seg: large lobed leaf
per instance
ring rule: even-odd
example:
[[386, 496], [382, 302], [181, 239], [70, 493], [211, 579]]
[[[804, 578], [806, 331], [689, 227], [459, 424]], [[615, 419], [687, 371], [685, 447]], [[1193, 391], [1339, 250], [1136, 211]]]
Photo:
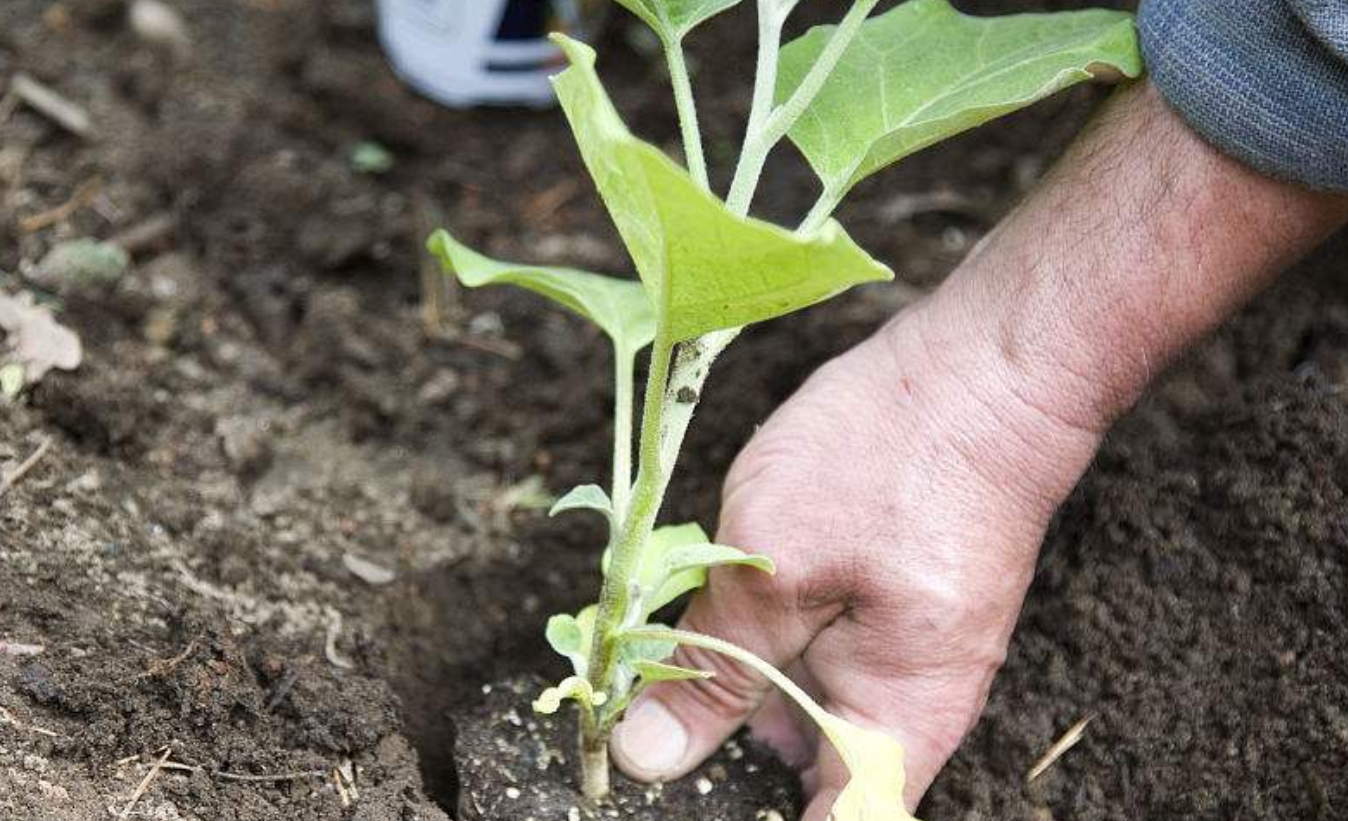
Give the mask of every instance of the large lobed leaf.
[[639, 17], [668, 43], [678, 42], [700, 23], [738, 4], [742, 0], [615, 0], [620, 4]]
[[[1131, 16], [1123, 12], [1099, 10], [979, 18], [958, 13], [946, 0], [912, 0], [867, 21], [814, 101], [788, 134], [829, 189], [840, 195], [865, 177], [932, 144], [1029, 105], [1067, 87], [1103, 75], [1139, 76], [1143, 67]], [[817, 27], [782, 50], [777, 97], [784, 100], [798, 87], [823, 50], [835, 26]]]
[[631, 135], [618, 115], [595, 73], [595, 52], [588, 46], [560, 35], [553, 36], [571, 60], [571, 67], [554, 79], [559, 99], [574, 131], [584, 160], [658, 310], [664, 310], [673, 341], [690, 339], [712, 331], [742, 326], [776, 317], [815, 304], [861, 282], [892, 279], [892, 272], [860, 249], [833, 220], [815, 232], [801, 237], [775, 225], [733, 215], [717, 197], [701, 189], [683, 169], [654, 146]]
[[489, 258], [460, 243], [446, 231], [438, 230], [428, 240], [428, 248], [440, 261], [446, 272], [454, 274], [464, 285], [475, 288], [489, 285], [506, 284], [522, 287], [549, 298], [592, 321], [608, 334], [619, 348], [633, 352], [651, 343], [655, 333], [654, 307], [641, 284], [635, 281], [619, 279], [570, 268], [509, 263]]

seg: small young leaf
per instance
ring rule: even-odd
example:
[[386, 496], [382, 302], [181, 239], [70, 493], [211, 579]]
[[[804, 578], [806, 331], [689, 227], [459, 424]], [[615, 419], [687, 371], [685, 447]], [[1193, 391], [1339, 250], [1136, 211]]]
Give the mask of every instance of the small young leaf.
[[545, 634], [550, 646], [559, 654], [569, 659], [577, 676], [585, 677], [588, 673], [589, 657], [598, 606], [592, 605], [587, 607], [574, 617], [568, 614], [553, 615], [548, 621]]
[[562, 513], [574, 510], [593, 510], [611, 519], [613, 514], [613, 505], [608, 493], [602, 488], [596, 485], [591, 484], [576, 487], [556, 502], [549, 512], [549, 517], [554, 517]]
[[669, 658], [678, 646], [675, 642], [662, 639], [637, 639], [621, 638], [618, 650], [619, 659], [625, 665], [634, 670], [639, 663], [646, 662], [661, 662]]
[[648, 24], [666, 43], [678, 42], [700, 23], [738, 4], [742, 0], [615, 0]]
[[439, 259], [447, 273], [455, 274], [465, 286], [472, 287], [500, 284], [510, 284], [525, 288], [548, 298], [594, 322], [611, 337], [616, 345], [630, 351], [636, 351], [652, 342], [655, 332], [654, 307], [640, 283], [568, 268], [515, 264], [498, 261], [479, 254], [458, 242], [447, 231], [439, 230], [428, 241], [427, 248]]
[[553, 36], [571, 60], [571, 67], [553, 80], [560, 101], [573, 129], [586, 164], [650, 294], [667, 321], [672, 339], [678, 342], [720, 329], [734, 328], [787, 314], [827, 299], [857, 283], [892, 279], [892, 272], [860, 249], [836, 222], [829, 221], [816, 231], [801, 236], [769, 223], [736, 216], [717, 198], [699, 187], [685, 171], [654, 146], [633, 136], [626, 128], [595, 74], [595, 52], [588, 46], [560, 35]]
[[633, 665], [635, 671], [642, 680], [651, 683], [665, 681], [705, 680], [714, 677], [714, 673], [706, 671], [684, 668], [660, 662], [640, 661]]
[[645, 605], [648, 612], [653, 612], [689, 592], [705, 586], [709, 569], [716, 566], [729, 565], [745, 565], [770, 574], [775, 573], [775, 565], [769, 558], [749, 554], [737, 548], [703, 542], [681, 545], [671, 549], [663, 555], [662, 572], [651, 586]]
[[708, 568], [721, 565], [740, 565], [749, 566], [769, 574], [775, 573], [775, 565], [768, 557], [750, 554], [738, 548], [710, 543], [705, 543], [680, 547], [670, 552], [665, 559], [667, 572], [676, 573], [690, 568], [701, 567]]
[[[960, 14], [945, 0], [912, 0], [866, 22], [817, 96], [789, 134], [826, 186], [839, 197], [860, 180], [909, 155], [956, 134], [1022, 108], [1074, 84], [1105, 74], [1140, 75], [1142, 64], [1131, 15], [1118, 11], [1094, 10], [981, 18]], [[817, 27], [785, 48], [780, 59], [777, 99], [786, 100], [817, 61], [835, 27]]]
[[540, 714], [549, 715], [556, 713], [564, 700], [570, 699], [578, 702], [587, 709], [604, 704], [607, 699], [606, 693], [595, 692], [587, 679], [577, 676], [571, 676], [556, 686], [548, 688], [533, 702], [533, 709]]

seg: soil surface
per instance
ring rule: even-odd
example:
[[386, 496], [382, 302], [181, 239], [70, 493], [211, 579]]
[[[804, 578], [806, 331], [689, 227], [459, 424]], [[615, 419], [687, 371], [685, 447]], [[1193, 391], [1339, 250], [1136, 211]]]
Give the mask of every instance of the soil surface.
[[610, 798], [598, 806], [586, 801], [576, 787], [577, 720], [573, 710], [552, 716], [533, 715], [529, 704], [548, 682], [534, 675], [483, 686], [482, 702], [473, 710], [458, 714], [456, 760], [460, 791], [456, 817], [461, 821], [520, 821], [549, 818], [587, 819], [616, 818], [655, 821], [672, 818], [741, 819], [774, 821], [799, 814], [800, 790], [796, 776], [772, 754], [742, 737], [728, 741], [717, 754], [683, 780], [663, 785], [642, 785], [615, 774]]
[[[625, 261], [557, 112], [445, 112], [405, 90], [382, 64], [366, 0], [179, 0], [192, 45], [177, 53], [137, 38], [120, 0], [6, 0], [0, 7], [0, 97], [22, 71], [86, 109], [94, 129], [82, 139], [27, 106], [0, 107], [0, 288], [33, 292], [83, 339], [86, 361], [75, 373], [53, 373], [0, 413], [0, 467], [8, 474], [46, 442], [51, 446], [0, 501], [0, 818], [64, 821], [114, 817], [227, 821], [439, 821], [458, 806], [453, 710], [474, 710], [485, 684], [525, 673], [555, 678], [565, 670], [541, 640], [546, 616], [594, 599], [599, 533], [584, 521], [546, 520], [542, 498], [604, 474], [609, 363], [598, 333], [524, 295], [493, 291], [423, 295], [421, 239], [440, 223], [493, 255], [622, 271]], [[1348, 807], [1348, 322], [1348, 239], [1339, 238], [1178, 365], [1116, 429], [1049, 535], [1039, 576], [985, 718], [935, 786], [921, 812], [928, 819], [1342, 819]], [[754, 427], [814, 368], [935, 283], [1035, 180], [1083, 121], [1100, 92], [1082, 89], [922, 155], [860, 188], [840, 216], [861, 242], [900, 271], [903, 284], [862, 288], [835, 303], [750, 331], [713, 376], [668, 516], [715, 523], [718, 478]], [[741, 9], [710, 26], [693, 49], [710, 156], [721, 170], [746, 111], [752, 9]], [[619, 106], [639, 130], [672, 149], [677, 131], [659, 63], [635, 27], [621, 21], [604, 38], [605, 76]], [[37, 265], [55, 244], [84, 236], [116, 240], [133, 253], [129, 270], [114, 283], [51, 281]], [[784, 150], [774, 159], [758, 202], [763, 215], [786, 219], [807, 209], [815, 189], [803, 164]], [[1028, 787], [1024, 773], [1066, 728], [1094, 715], [1082, 743]], [[726, 821], [772, 807], [792, 818], [773, 782], [751, 778]], [[396, 163], [383, 175], [356, 171], [351, 152], [366, 140], [386, 146]], [[979, 12], [1081, 5], [985, 1], [961, 5]], [[831, 9], [804, 3], [803, 20]]]

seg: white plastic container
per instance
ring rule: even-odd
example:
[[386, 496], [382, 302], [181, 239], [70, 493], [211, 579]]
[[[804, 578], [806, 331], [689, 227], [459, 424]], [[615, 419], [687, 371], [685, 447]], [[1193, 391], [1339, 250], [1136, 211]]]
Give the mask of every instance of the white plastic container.
[[580, 38], [587, 38], [597, 26], [604, 0], [378, 0], [380, 36], [385, 51], [397, 74], [418, 91], [446, 106], [507, 105], [546, 107], [555, 101], [548, 78], [564, 67], [560, 51], [546, 39], [551, 31], [563, 31]]

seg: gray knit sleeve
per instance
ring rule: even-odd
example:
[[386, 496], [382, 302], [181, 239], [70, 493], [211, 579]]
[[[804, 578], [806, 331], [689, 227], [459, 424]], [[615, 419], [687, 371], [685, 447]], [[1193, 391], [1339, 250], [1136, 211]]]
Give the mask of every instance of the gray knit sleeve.
[[1268, 174], [1321, 189], [1348, 192], [1348, 0], [1143, 0], [1137, 21], [1150, 76], [1163, 95], [1191, 126], [1223, 151]]

